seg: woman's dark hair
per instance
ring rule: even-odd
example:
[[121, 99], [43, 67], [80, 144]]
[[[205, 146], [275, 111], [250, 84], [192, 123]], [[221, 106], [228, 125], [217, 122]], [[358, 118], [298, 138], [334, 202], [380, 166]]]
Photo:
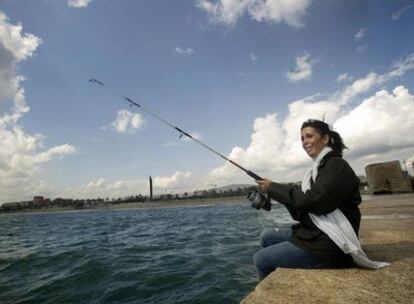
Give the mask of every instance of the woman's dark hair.
[[328, 124], [323, 121], [318, 120], [314, 119], [309, 119], [302, 124], [301, 129], [301, 130], [307, 127], [310, 127], [314, 128], [323, 138], [326, 134], [327, 135], [329, 136], [329, 140], [328, 145], [330, 147], [336, 152], [340, 154], [342, 154], [343, 150], [347, 148], [344, 143], [339, 133], [330, 129]]

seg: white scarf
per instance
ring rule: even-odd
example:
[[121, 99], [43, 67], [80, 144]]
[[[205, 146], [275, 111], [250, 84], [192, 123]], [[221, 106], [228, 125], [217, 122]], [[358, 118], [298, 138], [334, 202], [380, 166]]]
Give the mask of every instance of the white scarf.
[[[356, 234], [348, 220], [342, 212], [338, 209], [337, 209], [330, 213], [325, 215], [317, 215], [310, 213], [308, 213], [313, 223], [322, 231], [327, 234], [332, 241], [346, 254], [351, 254], [354, 262], [357, 266], [373, 269], [378, 269], [391, 264], [384, 262], [377, 262], [369, 259], [362, 249]], [[318, 172], [318, 167], [323, 157], [333, 149], [329, 147], [325, 147], [313, 161], [312, 167], [305, 175], [301, 185], [303, 193], [311, 189], [311, 178], [315, 183]]]

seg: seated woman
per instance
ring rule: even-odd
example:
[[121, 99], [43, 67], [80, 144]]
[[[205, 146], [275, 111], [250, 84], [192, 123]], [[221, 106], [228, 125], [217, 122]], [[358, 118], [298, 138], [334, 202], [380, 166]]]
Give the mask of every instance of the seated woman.
[[370, 261], [362, 250], [357, 237], [360, 224], [361, 215], [358, 205], [362, 202], [359, 190], [359, 179], [349, 165], [342, 157], [342, 151], [346, 148], [340, 135], [336, 132], [331, 130], [325, 122], [317, 120], [308, 120], [301, 125], [301, 137], [302, 145], [307, 154], [313, 159], [313, 166], [306, 174], [302, 183], [302, 189], [273, 182], [269, 179], [260, 180], [256, 181], [261, 191], [286, 207], [293, 219], [299, 222], [290, 228], [276, 228], [263, 231], [261, 235], [261, 244], [263, 248], [255, 254], [254, 259], [260, 281], [278, 267], [291, 268], [333, 268], [350, 267], [355, 263], [360, 266], [377, 269], [388, 264]]

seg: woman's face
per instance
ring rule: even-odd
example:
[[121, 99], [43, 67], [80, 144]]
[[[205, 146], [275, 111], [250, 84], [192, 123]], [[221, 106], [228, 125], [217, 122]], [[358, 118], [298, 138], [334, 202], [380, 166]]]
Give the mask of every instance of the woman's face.
[[329, 139], [328, 134], [323, 137], [312, 127], [306, 127], [301, 130], [301, 136], [302, 146], [308, 155], [312, 158], [316, 158], [323, 148], [327, 146]]

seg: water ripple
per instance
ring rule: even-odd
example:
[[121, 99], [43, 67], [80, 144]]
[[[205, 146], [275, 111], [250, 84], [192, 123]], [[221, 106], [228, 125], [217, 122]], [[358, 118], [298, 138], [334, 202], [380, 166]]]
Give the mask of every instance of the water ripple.
[[258, 236], [264, 227], [289, 224], [288, 213], [280, 207], [269, 213], [252, 209], [247, 204], [223, 205], [216, 206], [151, 209], [43, 214], [9, 214], [0, 216], [0, 303], [230, 303], [236, 303], [254, 288], [257, 281], [252, 258], [258, 247]]

